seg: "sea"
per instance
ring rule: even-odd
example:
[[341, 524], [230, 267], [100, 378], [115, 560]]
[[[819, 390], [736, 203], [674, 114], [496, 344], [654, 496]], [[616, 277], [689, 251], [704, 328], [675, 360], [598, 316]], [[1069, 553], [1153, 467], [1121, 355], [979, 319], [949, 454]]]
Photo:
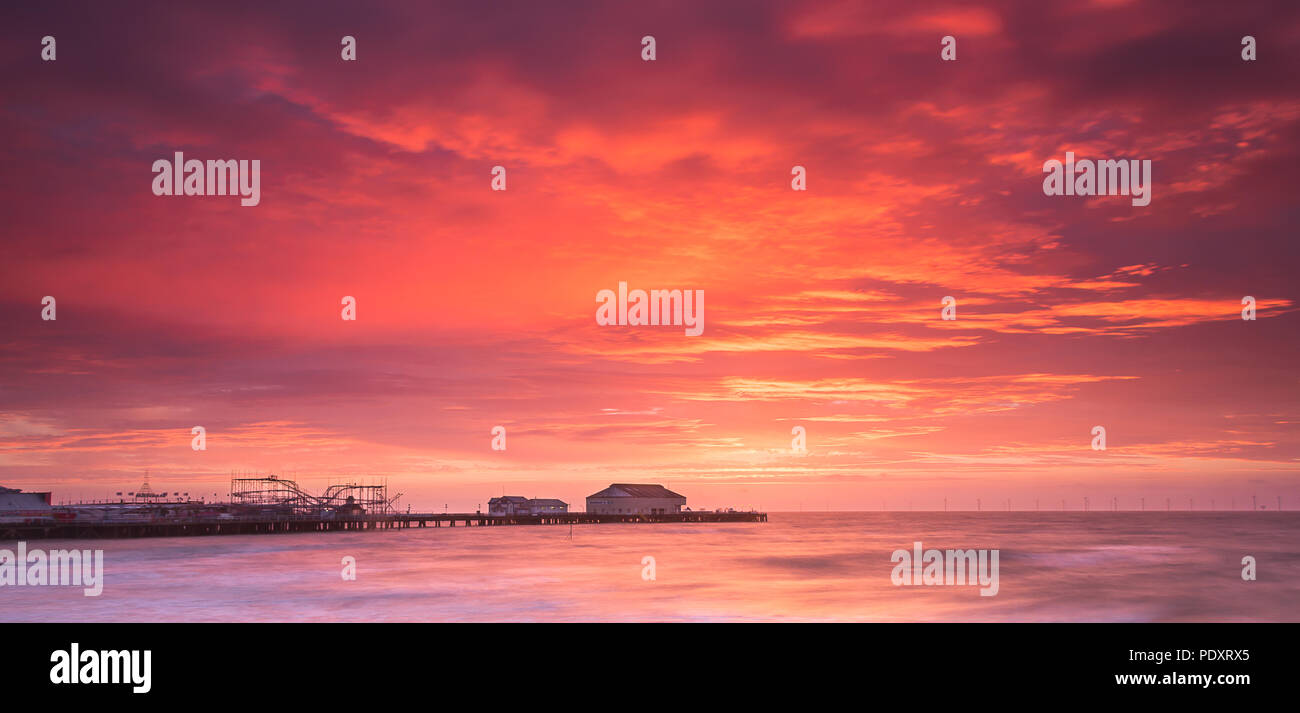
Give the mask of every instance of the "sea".
[[[103, 549], [104, 585], [100, 597], [86, 597], [80, 587], [0, 586], [0, 622], [1059, 622], [1300, 622], [1300, 513], [1282, 512], [771, 512], [767, 523], [560, 525], [434, 528], [353, 532], [95, 540], [32, 540], [28, 549]], [[982, 597], [980, 585], [895, 585], [896, 550], [913, 551], [916, 541], [925, 549], [998, 550], [998, 591]], [[1244, 558], [1253, 558], [1253, 580], [1243, 579]], [[348, 558], [355, 562], [355, 578], [344, 577]], [[16, 549], [13, 540], [0, 542], [0, 549]]]

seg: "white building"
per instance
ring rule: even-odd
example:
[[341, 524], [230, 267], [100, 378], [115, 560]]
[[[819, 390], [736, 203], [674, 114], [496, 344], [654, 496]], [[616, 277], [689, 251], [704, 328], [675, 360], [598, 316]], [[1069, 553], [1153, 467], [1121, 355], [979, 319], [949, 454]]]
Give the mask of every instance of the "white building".
[[13, 489], [0, 486], [0, 510], [10, 511], [27, 510], [51, 510], [51, 492], [24, 492], [19, 489]]
[[603, 514], [661, 514], [680, 513], [686, 502], [686, 498], [657, 484], [612, 484], [611, 486], [586, 498], [586, 511], [590, 513]]

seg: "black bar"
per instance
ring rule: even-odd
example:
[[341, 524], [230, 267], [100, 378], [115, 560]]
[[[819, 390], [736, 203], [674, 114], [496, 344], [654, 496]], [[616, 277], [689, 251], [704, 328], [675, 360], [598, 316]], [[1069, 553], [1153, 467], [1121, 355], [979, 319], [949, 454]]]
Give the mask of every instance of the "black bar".
[[[1093, 625], [1055, 624], [665, 625], [209, 624], [4, 624], [0, 658], [8, 696], [32, 696], [51, 705], [70, 699], [242, 705], [247, 701], [326, 704], [391, 697], [393, 701], [476, 700], [485, 703], [544, 705], [546, 699], [617, 705], [672, 705], [674, 701], [731, 706], [742, 700], [773, 703], [775, 695], [798, 696], [800, 708], [835, 701], [856, 707], [890, 700], [938, 705], [975, 703], [1069, 705], [1090, 700], [1210, 700], [1263, 701], [1259, 696], [1290, 692], [1295, 673], [1294, 625], [1212, 624]], [[51, 653], [70, 650], [75, 641], [81, 650], [151, 651], [150, 692], [133, 694], [131, 684], [51, 683]], [[1120, 684], [1116, 676], [1154, 674], [1157, 682]], [[1176, 678], [1207, 674], [1217, 678], [1208, 687]], [[1169, 652], [1171, 660], [1143, 660], [1134, 652]], [[1191, 660], [1177, 660], [1179, 650], [1191, 651]], [[1248, 677], [1230, 683], [1219, 676]]]

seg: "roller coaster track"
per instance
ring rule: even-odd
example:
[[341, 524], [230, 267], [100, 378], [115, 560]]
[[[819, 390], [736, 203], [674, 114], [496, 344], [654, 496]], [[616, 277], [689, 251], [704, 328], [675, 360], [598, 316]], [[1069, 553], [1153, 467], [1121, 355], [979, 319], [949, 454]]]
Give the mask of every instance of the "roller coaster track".
[[302, 488], [295, 481], [273, 476], [256, 478], [231, 478], [231, 500], [238, 504], [253, 505], [290, 506], [299, 511], [313, 511], [332, 510], [348, 504], [348, 498], [352, 497], [352, 502], [375, 514], [391, 512], [393, 504], [402, 496], [401, 492], [389, 499], [386, 485], [368, 485], [349, 483], [329, 485], [321, 495], [313, 495]]

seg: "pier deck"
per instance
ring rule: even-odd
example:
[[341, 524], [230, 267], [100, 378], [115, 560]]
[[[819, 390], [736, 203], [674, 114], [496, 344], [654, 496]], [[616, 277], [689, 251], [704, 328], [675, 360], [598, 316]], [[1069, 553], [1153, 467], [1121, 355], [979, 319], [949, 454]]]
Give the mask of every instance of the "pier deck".
[[55, 538], [88, 539], [291, 533], [403, 529], [432, 527], [633, 523], [710, 523], [767, 522], [767, 514], [756, 512], [699, 512], [645, 515], [621, 514], [561, 513], [538, 515], [490, 515], [478, 513], [411, 513], [332, 517], [308, 516], [197, 518], [157, 518], [148, 521], [77, 520], [0, 524], [0, 541]]

